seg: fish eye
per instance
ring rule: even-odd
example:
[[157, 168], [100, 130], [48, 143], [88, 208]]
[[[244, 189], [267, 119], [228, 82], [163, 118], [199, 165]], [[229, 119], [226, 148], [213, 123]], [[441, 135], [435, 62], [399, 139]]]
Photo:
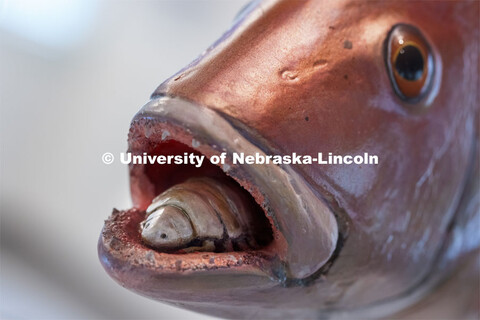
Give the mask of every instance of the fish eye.
[[387, 38], [385, 45], [385, 60], [390, 79], [397, 95], [403, 100], [410, 103], [415, 103], [422, 99], [431, 88], [434, 71], [434, 62], [432, 50], [425, 38], [418, 29], [410, 25], [404, 24], [398, 24], [392, 28]]

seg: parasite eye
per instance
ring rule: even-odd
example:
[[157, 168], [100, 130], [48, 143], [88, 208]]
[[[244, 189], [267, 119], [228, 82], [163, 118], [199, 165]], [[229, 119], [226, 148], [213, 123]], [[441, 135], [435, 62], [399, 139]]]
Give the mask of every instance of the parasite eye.
[[421, 99], [431, 88], [434, 69], [434, 63], [432, 51], [429, 45], [418, 29], [410, 25], [400, 24], [393, 27], [389, 34], [386, 43], [385, 58], [388, 71], [392, 84], [398, 96], [408, 102], [414, 103]]

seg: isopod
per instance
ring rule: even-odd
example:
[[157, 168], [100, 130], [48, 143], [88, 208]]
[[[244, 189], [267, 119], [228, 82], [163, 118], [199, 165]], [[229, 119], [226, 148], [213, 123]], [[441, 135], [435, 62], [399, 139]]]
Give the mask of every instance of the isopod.
[[270, 225], [261, 210], [240, 186], [235, 186], [233, 182], [204, 177], [200, 178], [192, 178], [182, 183], [173, 186], [156, 197], [147, 209], [147, 218], [140, 224], [142, 238], [145, 243], [158, 250], [166, 252], [181, 250], [186, 252], [197, 251], [213, 251], [218, 252], [243, 250], [256, 248], [266, 243], [271, 235]]

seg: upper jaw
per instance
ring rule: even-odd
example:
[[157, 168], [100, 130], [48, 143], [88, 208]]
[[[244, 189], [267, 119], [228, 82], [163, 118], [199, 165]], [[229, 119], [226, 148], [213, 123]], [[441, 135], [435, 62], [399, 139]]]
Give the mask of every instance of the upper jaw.
[[[252, 155], [266, 153], [255, 146], [250, 135], [250, 142], [222, 116], [211, 109], [174, 97], [160, 96], [149, 101], [133, 119], [129, 137], [129, 152], [141, 154], [153, 150], [154, 146], [171, 139], [189, 146], [208, 158], [227, 152], [227, 163], [220, 168], [246, 189], [263, 209], [272, 225], [274, 240], [266, 247], [252, 252], [242, 252], [171, 254], [156, 252], [143, 245], [139, 237], [138, 227], [144, 211], [156, 194], [148, 177], [140, 166], [130, 165], [132, 198], [136, 207], [140, 209], [113, 215], [106, 223], [99, 242], [99, 253], [103, 264], [112, 277], [131, 289], [151, 296], [155, 288], [136, 278], [140, 275], [157, 279], [201, 277], [214, 271], [216, 275], [235, 276], [244, 275], [243, 279], [263, 278], [252, 282], [264, 282], [265, 286], [294, 279], [304, 279], [312, 276], [330, 259], [337, 246], [338, 228], [336, 220], [331, 210], [312, 190], [305, 180], [288, 165], [259, 164], [255, 165], [232, 165], [231, 156], [234, 152]], [[182, 280], [172, 283], [171, 291], [182, 290]], [[162, 281], [161, 291], [167, 289]]]

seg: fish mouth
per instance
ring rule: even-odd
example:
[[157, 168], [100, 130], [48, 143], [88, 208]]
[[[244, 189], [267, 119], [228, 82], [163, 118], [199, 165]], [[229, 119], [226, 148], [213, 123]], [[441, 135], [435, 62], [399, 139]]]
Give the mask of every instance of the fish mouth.
[[[211, 275], [215, 275], [217, 281], [223, 276], [228, 277], [229, 282], [215, 281], [217, 285], [237, 288], [241, 286], [271, 286], [283, 282], [311, 277], [330, 260], [337, 246], [338, 228], [334, 214], [323, 200], [290, 165], [263, 164], [241, 165], [233, 164], [231, 154], [242, 153], [246, 155], [265, 154], [251, 137], [246, 138], [223, 116], [214, 110], [176, 97], [160, 96], [149, 101], [133, 119], [129, 135], [129, 151], [134, 155], [151, 154], [174, 155], [192, 153], [205, 156], [204, 164], [200, 168], [188, 169], [179, 165], [151, 166], [130, 164], [131, 193], [135, 208], [125, 211], [115, 210], [106, 222], [99, 240], [99, 256], [104, 267], [110, 275], [124, 286], [140, 293], [161, 300], [177, 300], [172, 292], [179, 293], [178, 300], [184, 300], [182, 292], [193, 285], [203, 288], [212, 288]], [[259, 247], [251, 250], [216, 252], [161, 252], [143, 243], [138, 227], [145, 218], [145, 211], [155, 196], [172, 186], [194, 176], [202, 176], [227, 178], [236, 183], [238, 192], [248, 193], [259, 213], [256, 223], [265, 224]], [[210, 164], [208, 158], [227, 153], [226, 162], [220, 165]], [[232, 275], [239, 281], [232, 281]]]

